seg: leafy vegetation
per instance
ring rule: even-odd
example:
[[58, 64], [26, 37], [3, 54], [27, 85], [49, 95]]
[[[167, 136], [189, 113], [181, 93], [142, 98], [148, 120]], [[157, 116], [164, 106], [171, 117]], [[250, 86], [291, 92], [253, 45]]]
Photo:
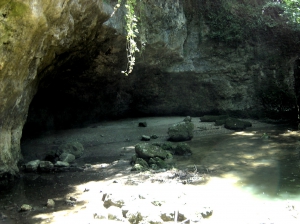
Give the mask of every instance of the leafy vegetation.
[[[248, 41], [259, 41], [263, 39], [275, 45], [280, 41], [281, 43], [280, 47], [283, 52], [289, 52], [292, 45], [295, 50], [295, 42], [299, 42], [293, 34], [298, 28], [294, 26], [295, 22], [300, 23], [300, 5], [299, 0], [222, 0], [215, 0], [213, 1], [203, 1], [201, 8], [202, 14], [210, 30], [208, 34], [209, 39], [224, 43], [228, 46], [236, 47]], [[125, 5], [126, 13], [125, 17], [126, 23], [126, 41], [127, 63], [126, 69], [122, 71], [127, 77], [132, 71], [136, 61], [135, 53], [143, 49], [146, 42], [145, 37], [140, 34], [137, 23], [140, 22], [143, 15], [142, 7], [147, 4], [140, 0], [137, 7], [137, 0], [119, 0], [112, 15], [112, 16], [121, 5]], [[138, 47], [136, 39], [138, 34], [141, 39], [141, 46]], [[142, 24], [139, 25], [140, 29], [143, 28]]]
[[126, 70], [121, 72], [123, 73], [127, 76], [133, 71], [133, 67], [135, 64], [135, 53], [140, 51], [139, 50], [137, 44], [135, 40], [136, 37], [139, 32], [137, 26], [138, 19], [135, 13], [136, 4], [136, 0], [118, 0], [118, 4], [115, 6], [114, 11], [111, 16], [113, 16], [115, 12], [121, 5], [123, 1], [125, 1], [126, 15], [125, 14], [126, 25], [126, 29], [127, 33], [126, 38], [126, 45], [127, 59], [127, 63]]
[[[300, 4], [299, 0], [283, 0], [282, 2], [284, 3], [283, 6], [285, 10], [285, 14], [290, 18], [292, 22], [300, 23]], [[279, 0], [278, 2], [280, 2]]]

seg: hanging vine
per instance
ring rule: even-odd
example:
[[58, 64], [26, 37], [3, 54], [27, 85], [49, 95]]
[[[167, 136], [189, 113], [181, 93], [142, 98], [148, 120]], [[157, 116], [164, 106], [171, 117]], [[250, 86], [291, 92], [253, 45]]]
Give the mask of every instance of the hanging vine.
[[118, 4], [114, 7], [114, 12], [110, 15], [112, 16], [114, 15], [116, 11], [121, 5], [123, 1], [125, 1], [126, 15], [125, 14], [126, 26], [126, 33], [127, 31], [126, 40], [127, 64], [126, 69], [125, 71], [120, 71], [123, 73], [127, 76], [133, 71], [133, 68], [135, 64], [135, 53], [140, 51], [139, 50], [137, 44], [135, 40], [139, 32], [137, 26], [138, 19], [136, 15], [135, 14], [136, 0], [118, 0]]

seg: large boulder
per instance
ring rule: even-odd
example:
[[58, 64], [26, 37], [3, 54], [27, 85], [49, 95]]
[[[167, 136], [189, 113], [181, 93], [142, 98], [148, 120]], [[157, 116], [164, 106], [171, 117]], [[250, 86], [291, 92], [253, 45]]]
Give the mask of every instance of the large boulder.
[[162, 159], [166, 159], [170, 157], [170, 153], [167, 151], [162, 149], [161, 147], [154, 145], [146, 143], [140, 143], [135, 146], [135, 151], [138, 157], [145, 159], [147, 159], [147, 160], [154, 157], [158, 157]]
[[165, 169], [170, 167], [171, 166], [167, 163], [165, 162], [167, 161], [160, 159], [162, 158], [156, 157], [151, 158], [149, 159], [149, 163], [150, 167], [154, 170], [161, 169]]
[[238, 119], [233, 118], [230, 118], [226, 119], [224, 127], [231, 130], [243, 130], [247, 128], [247, 127], [251, 127], [252, 125], [252, 123], [247, 121], [243, 121]]
[[73, 154], [65, 153], [66, 152], [62, 153], [59, 157], [60, 161], [65, 162], [71, 163], [75, 160], [75, 156]]
[[171, 127], [170, 126], [168, 130], [169, 140], [172, 141], [184, 141], [191, 140], [193, 137], [194, 124], [191, 122], [182, 122], [175, 124]]
[[53, 163], [49, 161], [40, 161], [39, 167], [40, 171], [45, 172], [50, 172], [54, 167]]
[[30, 172], [34, 172], [37, 171], [38, 168], [40, 164], [40, 160], [33, 160], [35, 161], [31, 161], [25, 164], [25, 170]]

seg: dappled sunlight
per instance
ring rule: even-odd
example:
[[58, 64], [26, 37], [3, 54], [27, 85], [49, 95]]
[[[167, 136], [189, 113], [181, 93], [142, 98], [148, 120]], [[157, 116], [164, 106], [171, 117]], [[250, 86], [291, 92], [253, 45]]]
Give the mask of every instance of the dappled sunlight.
[[238, 132], [235, 132], [230, 135], [237, 136], [252, 136], [256, 135], [256, 132], [247, 132], [242, 131]]
[[255, 168], [255, 167], [259, 167], [263, 166], [268, 167], [273, 167], [277, 166], [275, 165], [273, 160], [261, 160], [259, 161], [254, 161], [249, 164], [251, 166]]
[[[107, 219], [108, 215], [107, 209], [103, 205], [103, 196], [109, 194], [118, 199], [130, 201], [137, 204], [139, 209], [152, 210], [167, 209], [171, 214], [184, 208], [190, 210], [207, 206], [213, 208], [213, 215], [202, 222], [212, 224], [228, 223], [233, 224], [254, 223], [284, 223], [294, 224], [298, 223], [297, 217], [290, 214], [288, 208], [294, 207], [300, 210], [300, 170], [297, 162], [289, 157], [295, 149], [297, 140], [294, 134], [286, 135], [276, 129], [271, 130], [247, 131], [212, 136], [196, 137], [186, 143], [191, 146], [192, 156], [180, 156], [174, 155], [174, 168], [170, 170], [131, 172], [130, 160], [135, 151], [134, 142], [127, 141], [116, 147], [112, 147], [110, 142], [102, 145], [98, 142], [93, 142], [93, 145], [87, 145], [86, 158], [78, 159], [78, 163], [84, 165], [84, 171], [77, 173], [62, 173], [52, 175], [54, 184], [46, 178], [42, 179], [41, 185], [34, 185], [36, 189], [42, 188], [43, 198], [32, 204], [52, 198], [57, 205], [54, 209], [46, 207], [42, 210], [34, 211], [30, 214], [34, 223], [114, 223]], [[26, 186], [26, 200], [32, 197], [31, 186]], [[72, 198], [76, 198], [76, 203], [71, 205], [65, 202]], [[95, 214], [105, 216], [102, 220], [94, 218]], [[99, 156], [98, 150], [102, 150], [101, 146], [107, 150]], [[56, 195], [52, 195], [54, 187], [60, 190]], [[114, 154], [110, 154], [108, 149], [114, 150]], [[159, 206], [154, 206], [152, 202], [158, 202]], [[29, 183], [36, 184], [36, 180]], [[292, 205], [288, 205], [288, 199]], [[188, 174], [192, 178], [187, 178]]]
[[[39, 223], [79, 223], [86, 222], [93, 223], [96, 221], [92, 214], [101, 212], [103, 193], [111, 193], [117, 198], [127, 199], [137, 197], [141, 195], [152, 201], [168, 201], [170, 211], [174, 211], [178, 210], [182, 207], [181, 203], [185, 202], [192, 209], [196, 206], [209, 206], [213, 208], [213, 215], [208, 219], [204, 220], [204, 223], [218, 224], [223, 223], [226, 216], [226, 223], [237, 224], [244, 223], [245, 219], [249, 223], [261, 223], [262, 219], [272, 218], [272, 220], [289, 220], [289, 223], [296, 223], [282, 211], [286, 208], [286, 201], [280, 201], [266, 196], [263, 191], [265, 189], [245, 183], [238, 173], [229, 172], [221, 177], [212, 177], [205, 183], [201, 185], [183, 185], [179, 183], [168, 183], [160, 184], [158, 183], [144, 182], [136, 186], [130, 186], [119, 183], [106, 182], [102, 181], [92, 181], [75, 186], [71, 195], [78, 193], [77, 198], [81, 202], [81, 206], [78, 205], [61, 211], [53, 211], [53, 213], [37, 214], [34, 218], [39, 220]], [[272, 214], [272, 211], [281, 212], [277, 215]], [[107, 220], [101, 220], [105, 223], [111, 223]], [[89, 191], [82, 193], [85, 189], [89, 189]], [[184, 197], [184, 201], [179, 200]]]
[[254, 155], [252, 154], [241, 154], [243, 155], [238, 155], [239, 158], [244, 159], [252, 160], [255, 159]]
[[241, 147], [249, 147], [253, 145], [254, 145], [254, 143], [248, 142], [242, 142], [235, 145], [237, 146], [235, 146], [237, 149]]
[[295, 137], [300, 137], [300, 132], [298, 131], [287, 131], [283, 133], [278, 136], [288, 137], [292, 137], [290, 136]]

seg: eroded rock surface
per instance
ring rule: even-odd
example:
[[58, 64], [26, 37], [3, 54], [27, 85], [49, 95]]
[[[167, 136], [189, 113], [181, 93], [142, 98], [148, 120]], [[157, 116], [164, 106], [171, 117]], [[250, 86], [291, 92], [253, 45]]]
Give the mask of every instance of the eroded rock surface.
[[42, 71], [53, 69], [53, 62], [67, 60], [63, 55], [67, 52], [73, 52], [81, 50], [91, 43], [100, 27], [103, 22], [107, 19], [108, 15], [104, 11], [102, 1], [90, 1], [86, 0], [74, 1], [33, 1], [29, 0], [19, 1], [14, 0], [12, 1], [0, 1], [0, 8], [1, 15], [0, 22], [0, 31], [1, 35], [0, 40], [0, 98], [0, 178], [4, 173], [16, 174], [18, 171], [17, 162], [21, 158], [20, 147], [20, 142], [23, 126], [26, 120], [29, 105], [33, 97], [37, 90], [38, 82], [43, 76]]
[[[0, 2], [0, 83], [0, 177], [9, 174], [15, 175], [18, 171], [17, 163], [21, 158], [20, 140], [22, 136], [22, 129], [28, 136], [48, 130], [76, 127], [105, 118], [113, 118], [131, 115], [185, 115], [198, 116], [209, 112], [232, 113], [246, 117], [279, 114], [279, 116], [293, 114], [295, 110], [294, 65], [298, 57], [299, 41], [291, 36], [299, 35], [286, 25], [282, 26], [264, 5], [260, 5], [255, 1], [249, 1], [247, 7], [237, 1], [227, 5], [225, 1], [217, 1], [215, 5], [207, 1], [188, 0], [184, 1], [162, 0], [140, 1], [139, 9], [141, 12], [140, 41], [147, 44], [142, 54], [137, 55], [134, 73], [127, 78], [119, 72], [126, 68], [124, 17], [124, 11], [122, 7], [110, 18], [116, 1], [65, 0], [51, 1], [13, 0]], [[246, 21], [242, 10], [249, 7], [261, 17], [259, 21], [267, 21], [259, 27], [253, 26], [253, 18]], [[225, 33], [220, 28], [227, 14], [233, 19]], [[237, 31], [231, 23], [238, 26]], [[261, 16], [263, 7], [266, 12]]]
[[181, 122], [176, 124], [175, 124], [171, 127], [168, 130], [169, 139], [172, 141], [184, 141], [191, 140], [193, 137], [194, 124], [191, 122]]

